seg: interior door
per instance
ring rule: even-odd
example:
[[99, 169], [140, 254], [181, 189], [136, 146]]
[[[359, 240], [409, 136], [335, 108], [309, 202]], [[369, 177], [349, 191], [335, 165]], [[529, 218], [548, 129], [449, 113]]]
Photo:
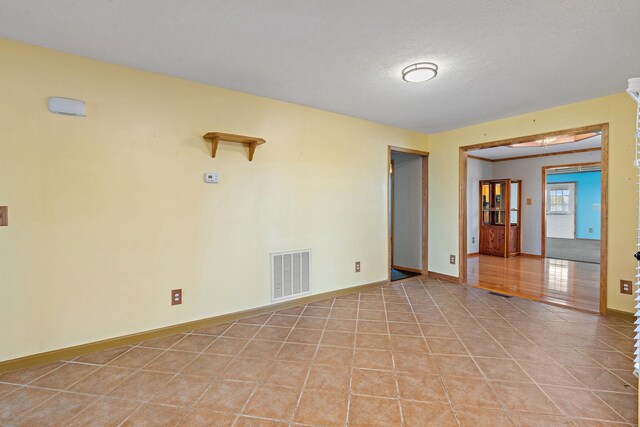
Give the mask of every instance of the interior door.
[[551, 183], [547, 184], [546, 204], [546, 237], [553, 238], [575, 239], [576, 235], [575, 201], [576, 187], [576, 182], [568, 182], [566, 183]]

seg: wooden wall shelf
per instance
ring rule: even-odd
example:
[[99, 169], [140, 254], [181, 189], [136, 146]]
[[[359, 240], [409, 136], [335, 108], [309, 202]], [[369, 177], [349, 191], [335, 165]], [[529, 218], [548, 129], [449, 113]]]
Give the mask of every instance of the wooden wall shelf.
[[217, 132], [209, 132], [202, 137], [212, 143], [212, 157], [215, 159], [219, 141], [223, 140], [224, 141], [245, 144], [249, 146], [249, 161], [252, 161], [255, 150], [257, 146], [266, 143], [265, 139], [259, 138], [225, 133]]

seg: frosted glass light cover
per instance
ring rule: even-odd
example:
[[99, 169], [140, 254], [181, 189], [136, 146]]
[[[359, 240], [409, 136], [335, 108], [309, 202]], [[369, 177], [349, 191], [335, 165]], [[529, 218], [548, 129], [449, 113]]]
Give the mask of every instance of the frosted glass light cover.
[[424, 82], [432, 79], [437, 76], [438, 68], [436, 64], [425, 62], [410, 65], [406, 67], [402, 70], [402, 77], [406, 82], [415, 83]]

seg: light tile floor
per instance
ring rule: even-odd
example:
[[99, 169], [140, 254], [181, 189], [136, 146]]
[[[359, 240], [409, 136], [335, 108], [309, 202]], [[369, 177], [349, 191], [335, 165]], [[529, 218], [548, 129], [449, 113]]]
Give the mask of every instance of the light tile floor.
[[507, 299], [479, 290], [427, 278], [239, 320], [234, 322], [87, 355], [76, 359], [0, 375], [0, 424], [16, 426], [133, 426], [137, 425], [226, 426], [512, 426], [596, 426], [637, 424], [638, 382], [632, 374], [632, 325], [624, 320], [596, 316], [516, 298]]

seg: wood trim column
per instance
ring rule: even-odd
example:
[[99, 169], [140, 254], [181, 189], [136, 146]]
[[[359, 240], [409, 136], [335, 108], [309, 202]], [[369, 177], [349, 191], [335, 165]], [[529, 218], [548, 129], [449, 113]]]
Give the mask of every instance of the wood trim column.
[[461, 284], [465, 284], [467, 279], [466, 257], [467, 239], [467, 210], [466, 206], [467, 196], [467, 151], [462, 147], [460, 147], [459, 152], [459, 199], [458, 201], [459, 205], [458, 212], [459, 210], [459, 250], [458, 257], [459, 281]]

